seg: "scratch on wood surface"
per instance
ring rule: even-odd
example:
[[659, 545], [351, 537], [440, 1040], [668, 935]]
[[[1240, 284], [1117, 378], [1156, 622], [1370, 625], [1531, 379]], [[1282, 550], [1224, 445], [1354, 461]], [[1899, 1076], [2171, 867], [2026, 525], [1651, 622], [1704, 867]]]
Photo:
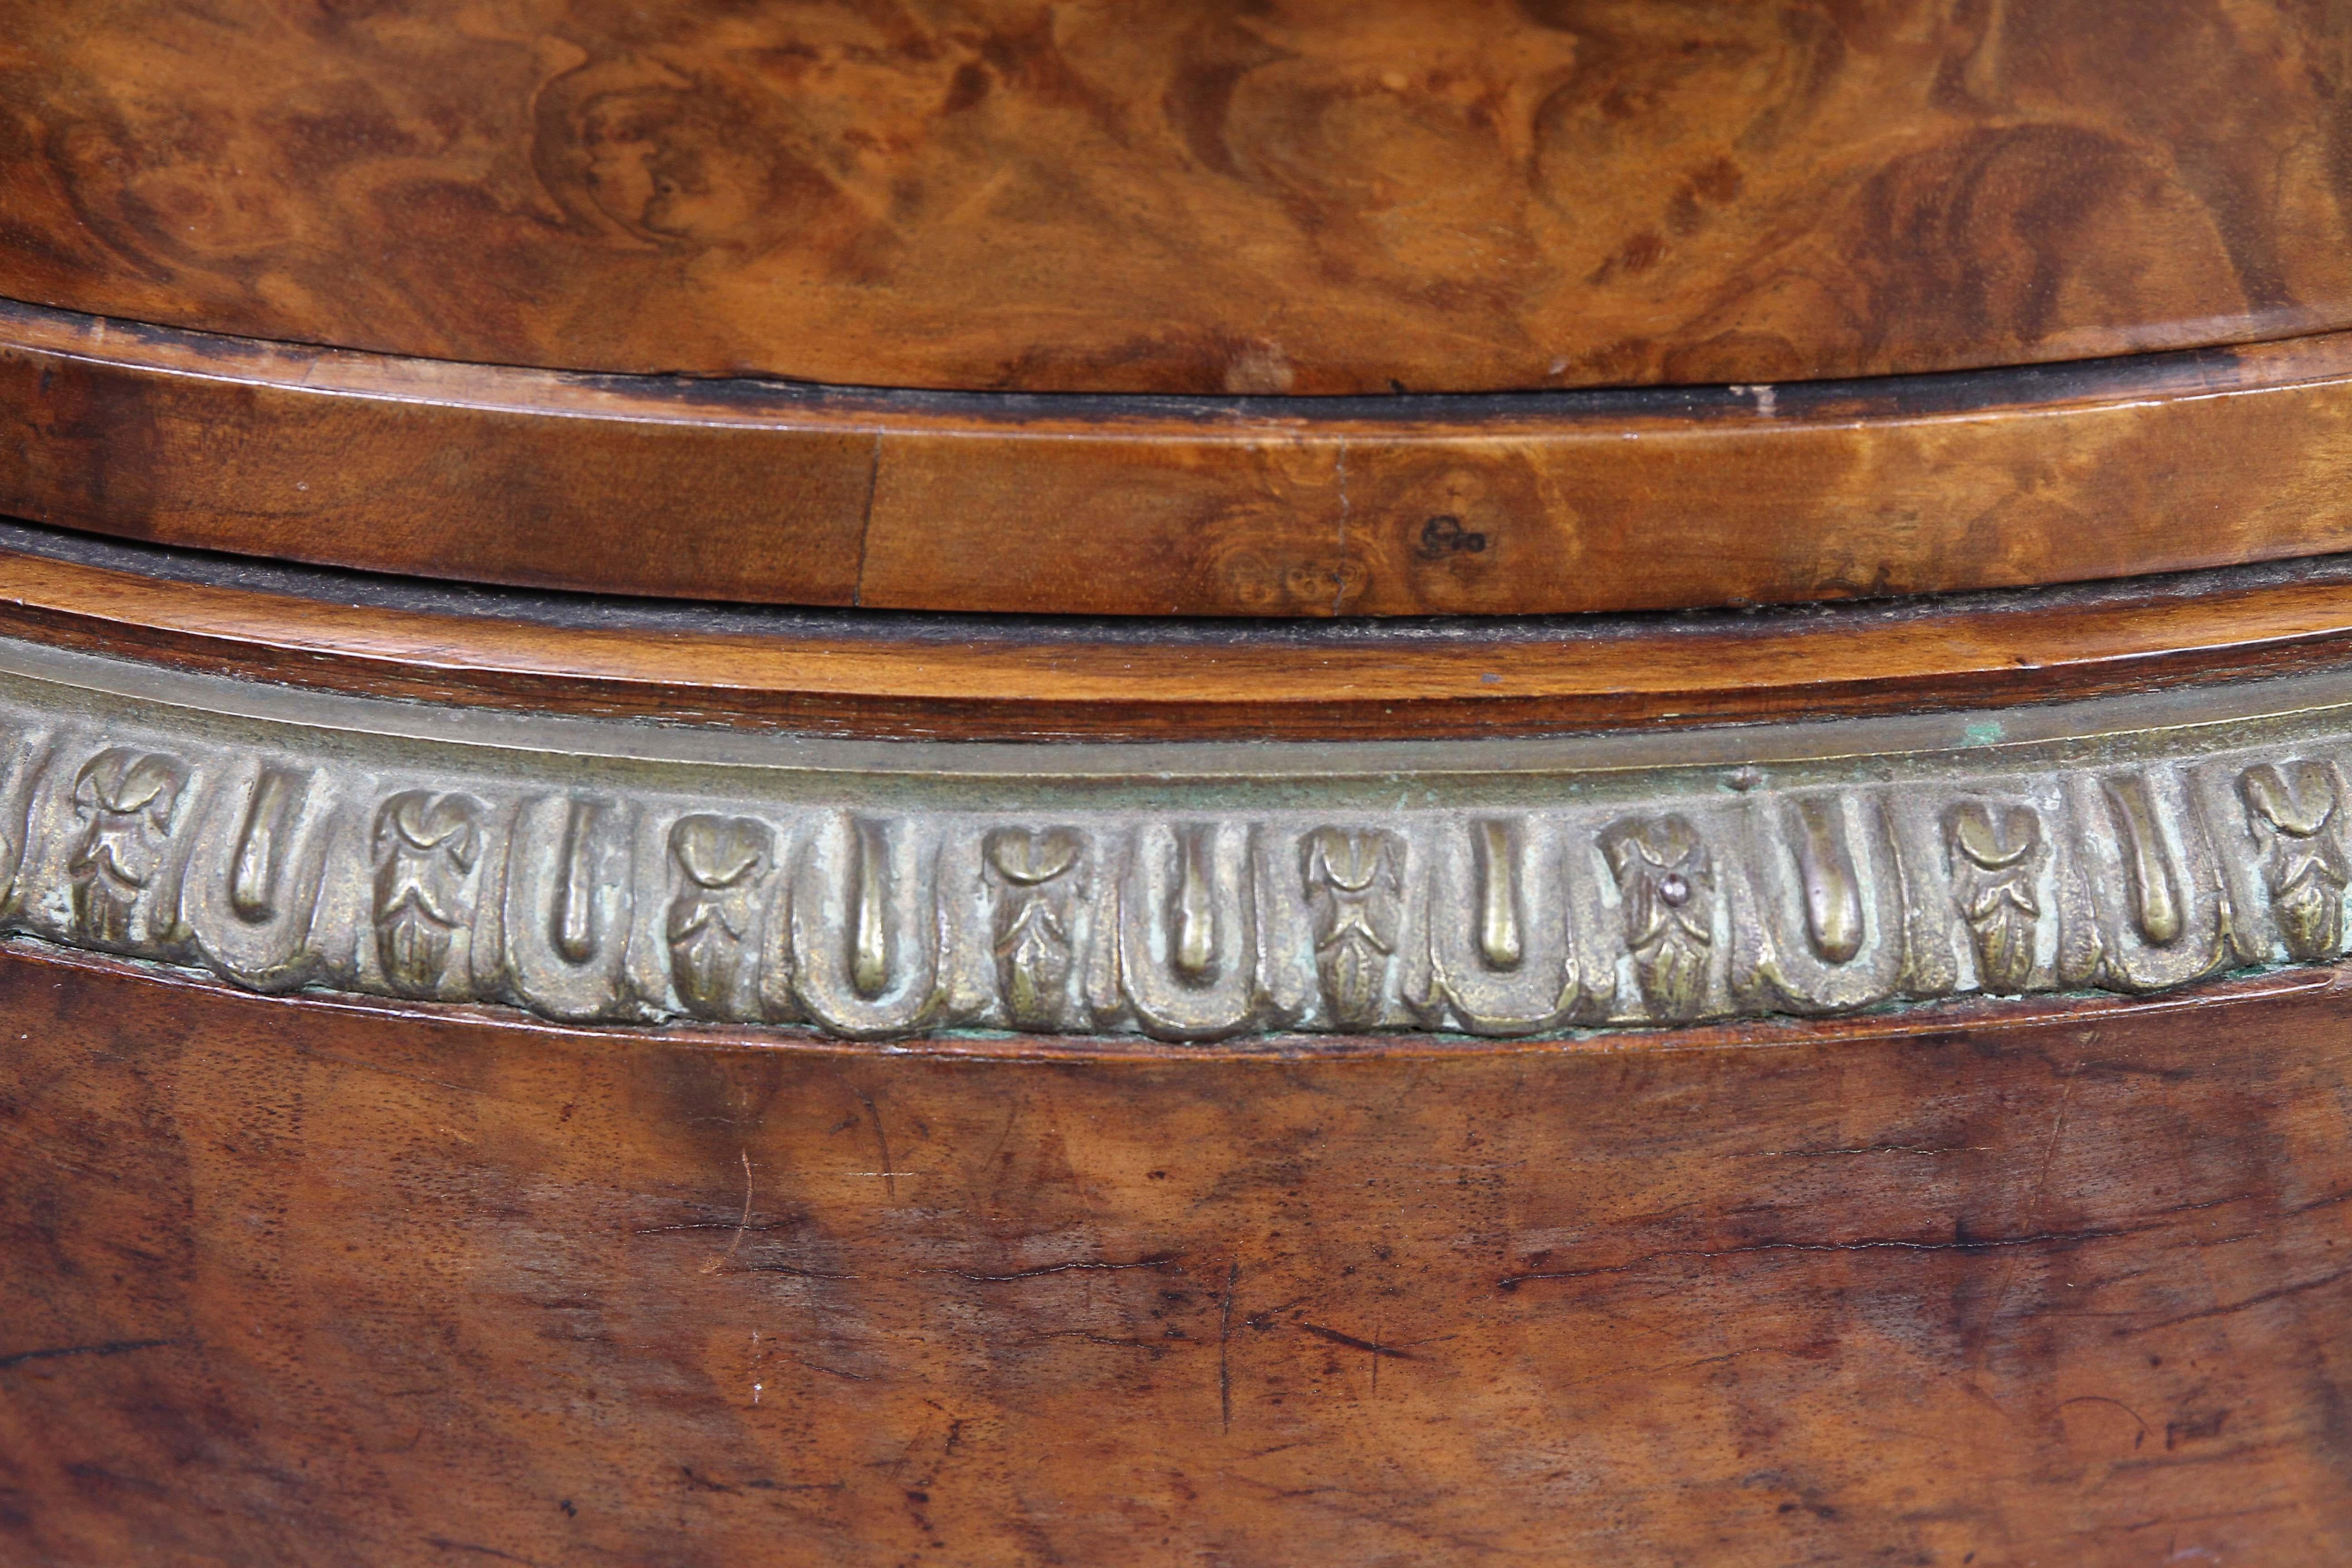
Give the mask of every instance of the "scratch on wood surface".
[[1324, 1326], [1307, 1322], [1301, 1320], [1294, 1320], [1295, 1326], [1306, 1332], [1340, 1345], [1368, 1352], [1375, 1356], [1402, 1360], [1414, 1360], [1421, 1359], [1408, 1351], [1360, 1338]]
[[1874, 1238], [1818, 1243], [1777, 1242], [1719, 1249], [1673, 1249], [1649, 1254], [1624, 1263], [1580, 1269], [1529, 1272], [1507, 1276], [1497, 1281], [1497, 1289], [1507, 1293], [1531, 1282], [1570, 1279], [1631, 1272], [1659, 1260], [1681, 1258], [1706, 1259], [1778, 1253], [1824, 1254], [1885, 1250], [1973, 1253], [2019, 1247], [2068, 1245], [2125, 1237], [2154, 1227], [2139, 1226], [1935, 1242], [1890, 1238]]
[[143, 1350], [184, 1344], [184, 1340], [161, 1339], [116, 1341], [37, 1349], [0, 1355], [0, 1372], [32, 1363], [56, 1359], [80, 1357], [108, 1357]]
[[498, 1560], [525, 1564], [527, 1568], [542, 1568], [534, 1560], [480, 1544], [461, 1542], [438, 1536], [429, 1536], [425, 1538], [425, 1544], [440, 1552], [484, 1556]]
[[706, 1274], [719, 1273], [730, 1262], [749, 1228], [753, 1202], [753, 1186], [752, 1167], [748, 1156], [748, 1149], [738, 1152], [742, 1162], [745, 1187], [743, 1210], [727, 1249], [706, 1262], [700, 1271]]
[[2321, 1277], [2260, 1292], [2235, 1302], [2178, 1315], [2139, 1326], [2132, 1331], [2142, 1332], [2230, 1315], [2271, 1302], [2336, 1283], [2352, 1277], [2352, 1268], [2346, 1268]]
[[1230, 1345], [1232, 1319], [1239, 1271], [1238, 1259], [1229, 1260], [1228, 1277], [1220, 1305], [1219, 1365], [1218, 1370], [1221, 1410], [1223, 1430], [1230, 1432], [1232, 1413], [1232, 1394], [1230, 1363]]
[[[2026, 1224], [2044, 1224], [2050, 1180], [2065, 1131], [2069, 1104], [2080, 1078], [2074, 1073], [2068, 1074], [2060, 1095], [2029, 1203], [2023, 1217]], [[2005, 1311], [2016, 1279], [2019, 1264], [2013, 1258], [2004, 1269], [1994, 1300], [1992, 1317], [1998, 1321]]]
[[1008, 1283], [1076, 1271], [1115, 1271], [1135, 1269], [1164, 1269], [1180, 1262], [1174, 1254], [1155, 1254], [1131, 1260], [1078, 1259], [998, 1274], [988, 1274], [964, 1270], [942, 1270], [976, 1283]]
[[2135, 1409], [2121, 1401], [2106, 1395], [2085, 1394], [2074, 1396], [2062, 1401], [2053, 1408], [2062, 1412], [2071, 1406], [2084, 1404], [2098, 1404], [2111, 1406], [2125, 1413], [2136, 1422], [2139, 1429], [2133, 1445], [2135, 1448], [2140, 1447], [2150, 1433], [2148, 1424]]
[[873, 1376], [854, 1373], [816, 1363], [794, 1352], [784, 1351], [785, 1357], [814, 1372], [843, 1380], [862, 1383], [874, 1381]]
[[878, 1174], [885, 1182], [886, 1199], [896, 1202], [896, 1179], [898, 1173], [893, 1161], [886, 1130], [874, 1097], [862, 1089], [851, 1085], [851, 1093], [864, 1107], [870, 1120], [879, 1151], [879, 1171], [864, 1174]]

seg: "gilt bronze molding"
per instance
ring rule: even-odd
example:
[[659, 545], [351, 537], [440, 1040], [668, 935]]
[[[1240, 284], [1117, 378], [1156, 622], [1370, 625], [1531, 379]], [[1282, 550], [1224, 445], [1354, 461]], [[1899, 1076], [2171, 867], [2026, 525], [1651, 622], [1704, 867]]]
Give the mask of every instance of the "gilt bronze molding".
[[1842, 1014], [1978, 993], [2158, 992], [2232, 971], [2336, 958], [2345, 952], [2352, 673], [1992, 712], [1507, 742], [1024, 745], [847, 741], [469, 711], [278, 689], [0, 643], [5, 929], [52, 942], [207, 971], [238, 984], [511, 1005], [553, 1020], [653, 1023], [688, 1018], [872, 1039], [961, 1029], [1204, 1040], [1339, 1033], [1532, 1036], [1749, 1016]]

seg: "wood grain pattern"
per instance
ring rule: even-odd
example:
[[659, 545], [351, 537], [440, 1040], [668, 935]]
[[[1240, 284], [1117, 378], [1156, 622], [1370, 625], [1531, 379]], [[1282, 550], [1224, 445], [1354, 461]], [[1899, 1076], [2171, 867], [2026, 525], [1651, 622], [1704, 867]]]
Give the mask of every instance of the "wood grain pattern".
[[26, 1568], [509, 1562], [668, 1568], [711, 1564], [1452, 1562], [2138, 1565], [2160, 1558], [2318, 1564], [2352, 1551], [2352, 1490], [2343, 1470], [2347, 995], [2341, 976], [2274, 977], [2167, 1004], [2022, 1007], [1534, 1048], [1366, 1049], [1352, 1059], [972, 1042], [895, 1056], [700, 1036], [536, 1029], [495, 1017], [251, 996], [15, 948], [0, 958], [0, 1542]]
[[1902, 712], [2087, 697], [2316, 668], [2352, 658], [2352, 563], [2339, 557], [2124, 584], [1881, 605], [1517, 622], [1270, 625], [1015, 620], [653, 605], [518, 594], [466, 594], [334, 573], [247, 564], [0, 524], [0, 631], [47, 644], [246, 679], [478, 707], [884, 737], [986, 740], [1461, 738]]
[[2352, 548], [2352, 335], [2044, 369], [1765, 389], [1541, 394], [1513, 397], [1162, 402], [795, 391], [760, 384], [591, 377], [314, 351], [0, 306], [0, 513], [163, 543], [418, 575], [593, 592], [889, 608], [1053, 614], [1329, 616], [1646, 610], [1950, 591], [2117, 577]]
[[1809, 0], [1784, 5], [1586, 0], [1118, 4], [907, 0], [883, 5], [445, 0], [113, 0], [69, 6], [11, 0], [0, 17], [0, 294], [136, 320], [444, 358], [626, 372], [761, 373], [843, 384], [1067, 390], [1337, 393], [1774, 381], [2057, 360], [2352, 327], [2351, 22], [2306, 0]]

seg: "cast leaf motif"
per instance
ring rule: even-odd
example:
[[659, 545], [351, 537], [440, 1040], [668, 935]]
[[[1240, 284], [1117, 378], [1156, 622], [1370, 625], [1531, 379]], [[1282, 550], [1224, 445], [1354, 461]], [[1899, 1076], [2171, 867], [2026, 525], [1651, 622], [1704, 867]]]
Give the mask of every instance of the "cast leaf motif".
[[1621, 890], [1627, 942], [1641, 990], [1662, 1016], [1677, 1019], [1693, 1016], [1704, 1005], [1714, 933], [1715, 879], [1712, 859], [1696, 828], [1683, 816], [1672, 814], [1654, 817], [1621, 819], [1601, 835], [1601, 847]]
[[1383, 830], [1318, 827], [1305, 838], [1301, 853], [1318, 973], [1333, 1021], [1346, 1027], [1365, 1027], [1379, 1020], [1402, 918], [1403, 846], [1397, 835]]
[[132, 909], [161, 869], [176, 806], [187, 778], [187, 767], [178, 757], [119, 746], [103, 752], [86, 762], [76, 776], [72, 797], [77, 816], [87, 825], [68, 863], [75, 925], [85, 940], [110, 946], [131, 942]]
[[1010, 1020], [1020, 1028], [1045, 1029], [1055, 1026], [1076, 959], [1072, 937], [1073, 873], [1083, 853], [1084, 838], [1076, 829], [1002, 828], [988, 834], [982, 848], [987, 866], [1000, 884], [994, 917], [992, 947], [1001, 993]]
[[2305, 758], [2280, 763], [2261, 763], [2244, 770], [2239, 784], [2253, 830], [2265, 850], [2265, 869], [2273, 914], [2290, 954], [2304, 961], [2331, 958], [2342, 952], [2344, 940], [2344, 893], [2352, 875], [2339, 835], [2340, 799], [2335, 776], [2325, 765]]
[[484, 847], [483, 805], [467, 795], [419, 789], [394, 795], [379, 807], [373, 837], [376, 865], [373, 908], [378, 953], [386, 976], [395, 989], [416, 994], [434, 994], [443, 987], [456, 936], [472, 919], [470, 879]]
[[2030, 806], [1971, 800], [1956, 805], [1948, 814], [1946, 826], [1956, 899], [1975, 950], [1981, 985], [1989, 992], [2012, 994], [2028, 991], [2033, 980], [2042, 907], [2037, 887], [2047, 851], [2039, 816]]
[[760, 885], [773, 856], [773, 833], [765, 824], [750, 818], [699, 814], [681, 818], [672, 828], [668, 845], [682, 882], [668, 909], [666, 931], [676, 989], [688, 1010], [708, 1017], [728, 1017], [751, 952], [758, 925]]

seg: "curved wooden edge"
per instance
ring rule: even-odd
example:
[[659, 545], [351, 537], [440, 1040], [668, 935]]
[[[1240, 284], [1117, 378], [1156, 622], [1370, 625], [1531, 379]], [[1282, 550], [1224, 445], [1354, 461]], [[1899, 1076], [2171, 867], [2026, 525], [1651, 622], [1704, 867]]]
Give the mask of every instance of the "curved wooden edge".
[[2065, 583], [2273, 560], [2352, 548], [2352, 334], [2089, 364], [1797, 386], [1385, 399], [1194, 401], [865, 393], [664, 378], [590, 377], [268, 344], [0, 305], [0, 511], [97, 533], [351, 568], [542, 588], [751, 602], [998, 613], [1242, 616], [1521, 615], [1793, 602]]
[[482, 1564], [1074, 1564], [1522, 1563], [1785, 1568], [1791, 1563], [2147, 1568], [2152, 1559], [2302, 1568], [2343, 1561], [2352, 1517], [2343, 1477], [2347, 1004], [2330, 987], [2220, 1005], [2073, 1010], [1990, 1037], [1933, 1015], [1870, 1045], [1759, 1034], [1760, 1049], [1322, 1062], [982, 1063], [721, 1047], [217, 994], [111, 965], [58, 966], [0, 950], [0, 1392], [11, 1491], [0, 1531], [10, 1563], [257, 1568]]
[[2008, 593], [1900, 605], [1431, 626], [1402, 623], [1270, 626], [937, 619], [919, 616], [619, 604], [514, 593], [475, 595], [296, 567], [261, 566], [0, 523], [0, 633], [187, 669], [315, 689], [486, 707], [881, 737], [1000, 740], [1463, 738], [1987, 707], [2315, 668], [2352, 655], [2352, 562], [2333, 558], [2105, 586]]
[[1011, 1067], [1080, 1064], [1139, 1069], [1250, 1065], [1278, 1070], [1382, 1060], [1429, 1061], [1572, 1056], [1715, 1053], [1826, 1045], [1859, 1045], [1953, 1037], [1984, 1037], [2056, 1027], [2096, 1027], [2176, 1016], [2209, 1016], [2221, 1010], [2352, 990], [2352, 961], [2231, 975], [2151, 995], [1957, 996], [1896, 1009], [1823, 1017], [1771, 1016], [1654, 1027], [1614, 1026], [1539, 1037], [1379, 1033], [1339, 1037], [1302, 1034], [1178, 1042], [1137, 1036], [949, 1032], [878, 1041], [838, 1037], [813, 1029], [678, 1020], [643, 1026], [555, 1020], [500, 1005], [411, 999], [330, 991], [267, 992], [236, 985], [206, 972], [79, 949], [24, 933], [0, 933], [0, 963], [26, 965], [68, 978], [79, 973], [149, 985], [247, 1012], [256, 1034], [268, 1035], [270, 1019], [289, 1013], [446, 1026], [541, 1042], [593, 1047], [677, 1049], [844, 1059], [882, 1058]]

